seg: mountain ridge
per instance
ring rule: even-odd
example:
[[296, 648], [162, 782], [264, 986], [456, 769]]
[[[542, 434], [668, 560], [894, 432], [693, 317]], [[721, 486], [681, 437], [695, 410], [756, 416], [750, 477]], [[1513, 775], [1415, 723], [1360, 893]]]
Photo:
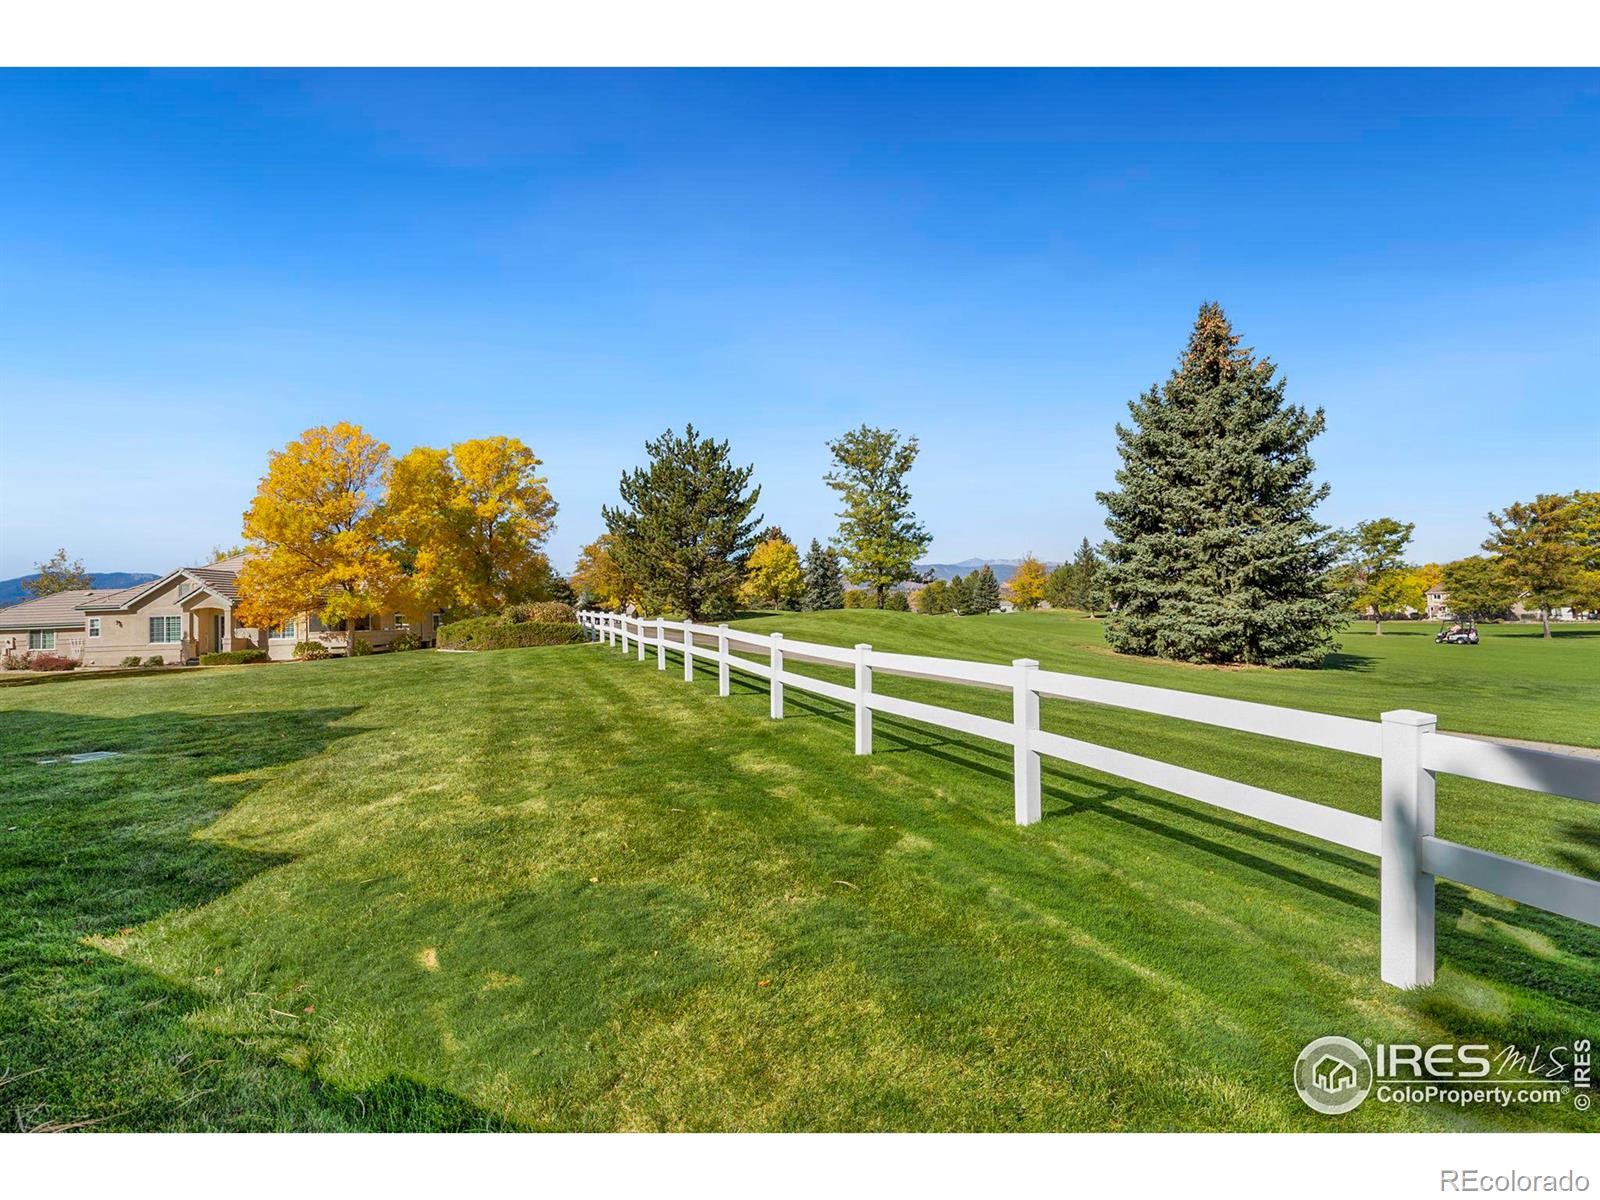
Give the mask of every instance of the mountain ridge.
[[[95, 589], [115, 590], [154, 580], [160, 577], [156, 574], [144, 572], [91, 572], [91, 587]], [[38, 573], [0, 580], [0, 607], [12, 606], [30, 598], [23, 589], [24, 583], [37, 579]]]

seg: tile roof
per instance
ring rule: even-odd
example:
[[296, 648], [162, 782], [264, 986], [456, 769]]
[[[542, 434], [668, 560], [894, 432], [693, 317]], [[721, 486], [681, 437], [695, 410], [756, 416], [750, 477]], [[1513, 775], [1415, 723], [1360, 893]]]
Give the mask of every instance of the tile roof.
[[208, 589], [232, 602], [237, 598], [235, 582], [237, 571], [221, 566], [185, 568], [184, 574], [205, 585]]
[[29, 600], [0, 609], [0, 629], [82, 628], [84, 619], [77, 606], [93, 598], [116, 594], [111, 590], [90, 590], [65, 591]]

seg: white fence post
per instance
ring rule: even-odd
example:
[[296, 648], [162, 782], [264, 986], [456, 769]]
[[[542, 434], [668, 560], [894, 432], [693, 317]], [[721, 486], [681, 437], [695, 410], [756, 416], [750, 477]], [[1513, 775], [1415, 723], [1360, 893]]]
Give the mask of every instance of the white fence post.
[[1380, 973], [1383, 981], [1405, 989], [1432, 983], [1435, 966], [1435, 877], [1423, 870], [1421, 860], [1422, 838], [1433, 836], [1435, 829], [1435, 776], [1422, 765], [1423, 741], [1436, 731], [1437, 716], [1408, 709], [1382, 713], [1380, 917]]
[[629, 642], [628, 619], [625, 613], [619, 615], [618, 619], [620, 639], [620, 647], [623, 655], [627, 654], [629, 647]]
[[642, 663], [645, 659], [646, 636], [644, 619], [640, 616], [636, 620], [636, 640], [637, 660]]
[[863, 643], [855, 646], [856, 655], [855, 678], [855, 755], [868, 755], [872, 754], [872, 711], [869, 705], [872, 688], [872, 670], [868, 661], [872, 646]]
[[608, 613], [606, 617], [607, 635], [607, 645], [613, 648], [616, 644], [616, 634], [615, 615]]
[[657, 618], [655, 623], [656, 629], [657, 661], [658, 670], [664, 671], [666, 667], [666, 654], [665, 623], [663, 619]]
[[718, 627], [718, 695], [724, 697], [730, 696], [730, 657], [728, 637], [729, 624], [721, 623]]
[[774, 632], [771, 636], [770, 668], [771, 676], [769, 716], [773, 719], [782, 719], [784, 715], [784, 699], [781, 675], [783, 668], [783, 652], [782, 648], [783, 634]]
[[685, 617], [683, 635], [683, 680], [693, 682], [693, 644], [692, 621]]
[[1020, 825], [1029, 825], [1040, 821], [1042, 809], [1040, 755], [1031, 745], [1032, 735], [1040, 729], [1040, 700], [1033, 684], [1032, 674], [1040, 665], [1035, 659], [1019, 659], [1012, 661], [1016, 676], [1013, 687], [1014, 754], [1014, 796], [1015, 822]]

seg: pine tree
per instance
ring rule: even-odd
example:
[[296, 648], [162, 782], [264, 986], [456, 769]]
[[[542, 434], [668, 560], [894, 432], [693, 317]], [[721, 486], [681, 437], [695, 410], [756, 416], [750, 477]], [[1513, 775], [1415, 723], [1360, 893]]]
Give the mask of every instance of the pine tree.
[[837, 553], [830, 548], [823, 547], [817, 539], [812, 538], [805, 560], [805, 586], [801, 601], [802, 611], [823, 611], [844, 608], [844, 580]]
[[1072, 605], [1092, 614], [1097, 606], [1096, 602], [1100, 595], [1100, 578], [1101, 560], [1085, 536], [1075, 556], [1072, 564], [1073, 576]]
[[1312, 514], [1329, 489], [1314, 482], [1309, 444], [1324, 428], [1324, 414], [1288, 404], [1274, 364], [1241, 347], [1220, 305], [1203, 304], [1183, 357], [1169, 379], [1129, 404], [1132, 426], [1118, 425], [1118, 490], [1098, 494], [1108, 510], [1109, 560], [1102, 573], [1111, 611], [1106, 639], [1118, 651], [1190, 661], [1304, 667], [1321, 665], [1341, 616], [1340, 599], [1329, 581], [1339, 542]]
[[622, 508], [603, 507], [602, 514], [613, 540], [612, 551], [624, 575], [637, 583], [646, 606], [656, 611], [673, 608], [693, 620], [730, 609], [761, 518], [753, 515], [761, 488], [749, 488], [754, 466], [734, 467], [729, 458], [729, 444], [700, 436], [690, 424], [680, 438], [670, 429], [645, 445], [651, 463], [623, 475], [620, 486]]
[[973, 611], [979, 614], [985, 614], [998, 608], [1001, 599], [998, 579], [991, 567], [986, 563], [975, 575], [975, 581], [972, 587]]
[[883, 608], [885, 595], [898, 584], [920, 580], [915, 564], [932, 539], [911, 511], [909, 489], [904, 480], [919, 453], [915, 436], [900, 442], [898, 430], [883, 431], [863, 425], [829, 444], [835, 467], [824, 478], [827, 485], [840, 493], [844, 505], [839, 531], [834, 541], [845, 561], [848, 580], [872, 590], [877, 608]]
[[959, 615], [965, 615], [973, 611], [973, 581], [964, 575], [956, 574], [949, 583], [946, 596], [949, 611]]

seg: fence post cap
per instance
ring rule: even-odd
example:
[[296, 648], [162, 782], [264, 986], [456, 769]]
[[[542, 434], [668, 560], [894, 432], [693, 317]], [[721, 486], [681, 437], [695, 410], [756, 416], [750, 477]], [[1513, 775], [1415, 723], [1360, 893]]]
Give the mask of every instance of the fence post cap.
[[1023, 658], [1011, 661], [1014, 667], [1038, 668], [1040, 664], [1036, 659]]
[[1408, 709], [1386, 711], [1380, 715], [1384, 723], [1419, 728], [1430, 728], [1437, 725], [1437, 715]]
[[770, 635], [772, 639], [780, 640], [783, 638], [783, 634], [780, 632], [775, 632]]
[[866, 643], [857, 643], [854, 648], [858, 651], [870, 651], [872, 648], [870, 644]]
[[726, 630], [730, 628], [729, 623], [723, 622], [718, 624], [718, 628], [721, 629]]

